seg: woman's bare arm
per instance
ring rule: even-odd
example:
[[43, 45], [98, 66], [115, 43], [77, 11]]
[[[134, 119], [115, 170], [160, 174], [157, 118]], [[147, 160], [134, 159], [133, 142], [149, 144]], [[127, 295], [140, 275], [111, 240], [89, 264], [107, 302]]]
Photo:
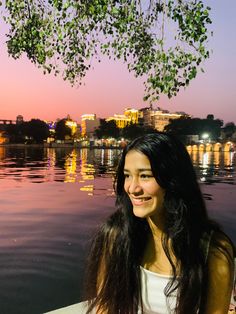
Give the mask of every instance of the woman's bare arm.
[[[228, 314], [233, 282], [234, 265], [233, 260], [233, 250], [232, 246], [226, 236], [218, 234], [216, 241], [211, 241], [213, 242], [210, 247], [208, 258], [208, 275], [209, 280], [207, 292], [206, 305], [205, 309], [204, 314]], [[217, 246], [214, 245], [218, 242]]]

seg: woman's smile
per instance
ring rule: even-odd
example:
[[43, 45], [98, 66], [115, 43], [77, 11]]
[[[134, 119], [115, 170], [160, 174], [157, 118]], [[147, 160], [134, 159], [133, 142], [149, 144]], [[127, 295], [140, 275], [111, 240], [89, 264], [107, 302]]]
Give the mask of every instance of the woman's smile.
[[151, 197], [135, 198], [131, 196], [130, 197], [131, 201], [133, 205], [138, 206], [139, 206], [143, 205], [151, 200]]

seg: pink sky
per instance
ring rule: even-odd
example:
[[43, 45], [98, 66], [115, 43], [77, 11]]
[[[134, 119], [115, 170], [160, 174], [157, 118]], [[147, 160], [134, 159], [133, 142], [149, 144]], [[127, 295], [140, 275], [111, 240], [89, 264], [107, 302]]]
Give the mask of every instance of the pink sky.
[[[6, 39], [3, 25], [0, 20], [0, 67], [1, 71], [0, 78], [0, 119], [15, 119], [18, 114], [22, 114], [25, 120], [36, 118], [51, 120], [64, 117], [68, 114], [75, 120], [79, 122], [82, 114], [87, 113], [96, 113], [98, 117], [106, 117], [118, 113], [123, 113], [125, 108], [130, 107], [138, 109], [149, 105], [142, 100], [144, 89], [141, 79], [137, 79], [129, 73], [125, 65], [120, 62], [115, 62], [104, 58], [100, 64], [93, 63], [94, 69], [89, 72], [84, 80], [85, 86], [77, 88], [72, 87], [59, 76], [57, 78], [52, 75], [43, 75], [42, 71], [29, 62], [25, 57], [15, 60], [8, 56], [5, 43]], [[214, 36], [209, 43], [213, 51], [211, 58], [204, 65], [205, 73], [199, 74], [186, 90], [182, 90], [177, 97], [170, 99], [162, 97], [156, 106], [172, 111], [183, 111], [196, 117], [205, 117], [209, 113], [214, 114], [215, 118], [223, 119], [225, 123], [232, 121], [236, 123], [236, 38], [235, 34], [236, 24], [235, 16], [236, 6], [236, 0], [219, 1], [209, 0], [203, 1], [212, 8], [212, 15]]]

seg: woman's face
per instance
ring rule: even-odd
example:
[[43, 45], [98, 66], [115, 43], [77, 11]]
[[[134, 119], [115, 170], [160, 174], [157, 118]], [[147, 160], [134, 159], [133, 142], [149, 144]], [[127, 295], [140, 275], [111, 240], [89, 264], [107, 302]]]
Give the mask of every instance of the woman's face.
[[130, 199], [132, 203], [133, 207], [133, 211], [134, 215], [141, 218], [145, 218], [150, 217], [154, 222], [162, 214], [165, 191], [157, 182], [153, 175], [151, 168], [150, 162], [146, 155], [140, 152], [132, 150], [127, 153], [125, 159], [124, 172], [125, 180], [124, 184], [124, 188]]

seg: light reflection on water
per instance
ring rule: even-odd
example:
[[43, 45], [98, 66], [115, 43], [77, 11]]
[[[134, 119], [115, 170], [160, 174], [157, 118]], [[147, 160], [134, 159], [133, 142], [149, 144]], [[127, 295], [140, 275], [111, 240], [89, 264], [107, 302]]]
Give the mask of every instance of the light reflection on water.
[[[80, 293], [86, 253], [89, 239], [97, 225], [114, 210], [113, 183], [113, 176], [121, 150], [105, 149], [78, 149], [62, 148], [58, 149], [29, 147], [25, 148], [0, 147], [0, 201], [1, 205], [0, 216], [0, 314], [38, 314], [53, 309], [74, 303], [80, 300]], [[235, 206], [236, 202], [235, 183], [235, 175], [236, 157], [234, 153], [192, 152], [191, 156], [201, 184], [211, 216], [219, 220], [235, 242]]]
[[236, 152], [214, 152], [194, 151], [190, 153], [193, 164], [198, 175], [200, 181], [205, 182], [208, 184], [219, 182], [227, 183], [231, 184], [235, 184], [235, 180], [236, 174], [235, 176], [236, 160]]
[[[58, 181], [69, 183], [73, 183], [93, 181], [95, 177], [104, 176], [109, 177], [114, 173], [121, 150], [111, 149], [95, 149], [91, 150], [87, 149], [67, 149], [63, 148], [59, 149], [47, 148], [43, 149], [31, 148], [19, 149], [14, 149], [6, 147], [0, 147], [0, 179], [11, 178], [15, 180], [23, 181], [28, 180], [33, 183], [38, 183]], [[200, 180], [210, 183], [217, 181], [228, 183], [234, 182], [235, 178], [236, 155], [235, 152], [216, 152], [192, 151], [190, 155]]]
[[24, 149], [13, 149], [5, 147], [0, 147], [0, 179], [10, 179], [23, 182], [28, 181], [34, 183], [56, 182], [75, 183], [82, 183], [81, 190], [82, 191], [94, 192], [94, 179], [100, 177], [111, 177], [114, 173], [118, 158], [120, 154], [120, 150], [112, 149], [93, 149], [95, 150], [83, 149], [79, 150], [75, 149], [55, 149], [51, 148], [41, 149], [32, 148]]

